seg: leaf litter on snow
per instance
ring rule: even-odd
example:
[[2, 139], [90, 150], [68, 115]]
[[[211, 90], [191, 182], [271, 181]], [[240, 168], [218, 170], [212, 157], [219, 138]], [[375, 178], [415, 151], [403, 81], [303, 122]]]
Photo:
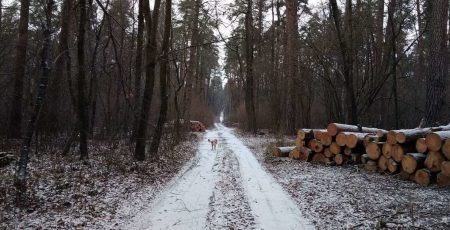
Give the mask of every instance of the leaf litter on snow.
[[[106, 141], [96, 141], [89, 144], [90, 159], [86, 162], [81, 162], [75, 150], [65, 157], [61, 156], [61, 149], [53, 146], [62, 146], [51, 144], [42, 148], [37, 155], [33, 153], [30, 157], [28, 183], [29, 205], [24, 209], [16, 208], [14, 203], [15, 195], [13, 184], [16, 165], [12, 164], [0, 169], [0, 229], [71, 229], [75, 228], [90, 229], [115, 229], [122, 223], [147, 206], [154, 197], [165, 185], [195, 154], [198, 142], [203, 134], [194, 134], [189, 136], [187, 140], [174, 147], [170, 145], [169, 137], [164, 138], [161, 145], [161, 159], [158, 163], [142, 162], [134, 162], [129, 143], [126, 139], [112, 142]], [[17, 154], [18, 144], [10, 149]]]

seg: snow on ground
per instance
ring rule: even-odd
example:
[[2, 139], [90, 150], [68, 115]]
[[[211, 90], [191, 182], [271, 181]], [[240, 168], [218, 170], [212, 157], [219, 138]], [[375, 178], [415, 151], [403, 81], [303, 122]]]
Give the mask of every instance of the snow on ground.
[[[86, 165], [80, 162], [76, 153], [70, 153], [66, 158], [60, 155], [61, 149], [46, 148], [30, 158], [28, 184], [31, 203], [27, 209], [21, 210], [14, 206], [14, 198], [13, 177], [15, 169], [15, 164], [0, 169], [0, 229], [117, 229], [119, 225], [147, 207], [150, 202], [193, 156], [196, 151], [198, 141], [202, 134], [190, 135], [188, 140], [176, 146], [172, 149], [167, 138], [162, 143], [162, 151], [166, 152], [159, 163], [135, 163], [132, 158], [132, 150], [126, 140], [103, 142], [98, 141], [90, 144], [90, 159]], [[53, 142], [51, 146], [56, 146]]]
[[422, 187], [410, 181], [402, 181], [393, 176], [367, 172], [356, 166], [336, 167], [328, 167], [300, 161], [291, 160], [287, 158], [272, 158], [267, 150], [269, 145], [279, 141], [271, 135], [260, 136], [256, 137], [240, 133], [240, 138], [256, 155], [258, 159], [292, 197], [298, 204], [306, 218], [310, 219], [318, 229], [446, 229], [450, 229], [450, 189], [440, 188], [434, 185], [429, 187]]
[[[313, 229], [308, 221], [302, 217], [302, 214], [294, 202], [289, 196], [274, 180], [269, 174], [265, 172], [249, 149], [234, 135], [232, 130], [218, 124], [215, 130], [208, 131], [200, 145], [197, 155], [198, 161], [187, 171], [175, 179], [171, 184], [153, 203], [148, 209], [144, 210], [121, 228], [128, 229], [257, 229]], [[219, 139], [219, 145], [216, 151], [211, 150], [207, 139]]]

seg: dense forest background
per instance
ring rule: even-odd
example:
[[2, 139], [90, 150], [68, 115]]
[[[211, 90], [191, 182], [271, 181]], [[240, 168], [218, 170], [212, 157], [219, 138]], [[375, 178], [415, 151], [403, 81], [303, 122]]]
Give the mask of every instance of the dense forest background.
[[[444, 92], [448, 85], [449, 4], [447, 0], [348, 0], [344, 1], [268, 0], [205, 1], [199, 0], [162, 1], [130, 0], [86, 0], [72, 1], [32, 0], [8, 1], [2, 0], [0, 15], [0, 57], [1, 91], [0, 135], [10, 138], [32, 137], [34, 132], [41, 138], [58, 135], [79, 136], [81, 157], [87, 157], [87, 140], [98, 138], [116, 139], [129, 138], [135, 147], [135, 159], [144, 159], [147, 139], [152, 141], [149, 152], [156, 152], [165, 127], [174, 126], [176, 139], [182, 138], [183, 120], [199, 120], [211, 126], [223, 110], [227, 122], [239, 124], [253, 132], [260, 128], [267, 128], [277, 132], [293, 134], [300, 127], [323, 127], [330, 122], [343, 122], [390, 129], [449, 122], [449, 95]], [[226, 35], [220, 29], [225, 21], [229, 24]]]
[[[430, 126], [435, 122], [448, 123], [449, 113], [449, 95], [444, 93], [449, 84], [448, 75], [448, 1], [370, 0], [324, 1], [312, 8], [307, 1], [255, 1], [253, 12], [253, 34], [255, 51], [253, 68], [254, 72], [254, 94], [257, 126], [292, 133], [299, 127], [323, 128], [330, 122], [338, 121], [388, 129], [411, 128], [419, 126], [422, 118], [426, 117]], [[243, 45], [240, 39], [231, 39], [227, 44], [226, 75], [229, 79], [226, 87], [227, 113], [232, 120], [244, 122], [245, 114], [243, 95], [245, 84]], [[232, 32], [238, 37], [244, 37], [244, 24], [242, 15], [240, 26]], [[245, 11], [236, 7], [235, 12]]]

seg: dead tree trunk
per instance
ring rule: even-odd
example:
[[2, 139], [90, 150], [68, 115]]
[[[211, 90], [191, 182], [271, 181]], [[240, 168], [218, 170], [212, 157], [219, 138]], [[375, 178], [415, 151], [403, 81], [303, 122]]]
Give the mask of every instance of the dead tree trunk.
[[52, 11], [54, 4], [54, 0], [49, 0], [46, 9], [46, 23], [44, 29], [44, 39], [42, 51], [41, 56], [41, 67], [42, 71], [41, 75], [39, 79], [38, 90], [35, 105], [33, 110], [30, 115], [23, 140], [20, 152], [20, 159], [18, 164], [18, 168], [16, 172], [15, 184], [17, 191], [17, 200], [19, 205], [22, 205], [26, 200], [26, 184], [27, 166], [29, 159], [29, 153], [31, 145], [32, 138], [35, 131], [37, 121], [39, 117], [42, 106], [45, 98], [49, 74], [50, 71], [49, 66], [49, 58], [51, 42], [51, 30], [52, 32], [51, 23]]
[[8, 138], [20, 138], [21, 134], [22, 113], [23, 95], [23, 85], [25, 73], [26, 66], [26, 59], [28, 35], [29, 11], [30, 4], [30, 0], [21, 0], [20, 16], [18, 32], [18, 38], [16, 50], [16, 58], [14, 68], [14, 88], [12, 102], [12, 107], [10, 113], [10, 118], [7, 132]]

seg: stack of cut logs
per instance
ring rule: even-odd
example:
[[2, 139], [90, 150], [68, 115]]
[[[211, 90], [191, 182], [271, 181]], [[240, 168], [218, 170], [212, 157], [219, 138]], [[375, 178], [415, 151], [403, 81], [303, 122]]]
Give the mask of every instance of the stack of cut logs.
[[196, 132], [205, 132], [205, 126], [202, 122], [198, 121], [191, 121], [193, 120], [190, 121], [191, 131]]
[[331, 166], [335, 165], [362, 164], [366, 170], [374, 172], [385, 172], [396, 175], [402, 179], [412, 180], [421, 185], [426, 186], [433, 182], [445, 187], [450, 185], [450, 125], [437, 127], [396, 130], [388, 131], [381, 129], [334, 123], [330, 123], [326, 129], [302, 129], [298, 131], [295, 146], [287, 147], [277, 147], [273, 149], [273, 155], [277, 157], [289, 157], [293, 159], [315, 162]]

